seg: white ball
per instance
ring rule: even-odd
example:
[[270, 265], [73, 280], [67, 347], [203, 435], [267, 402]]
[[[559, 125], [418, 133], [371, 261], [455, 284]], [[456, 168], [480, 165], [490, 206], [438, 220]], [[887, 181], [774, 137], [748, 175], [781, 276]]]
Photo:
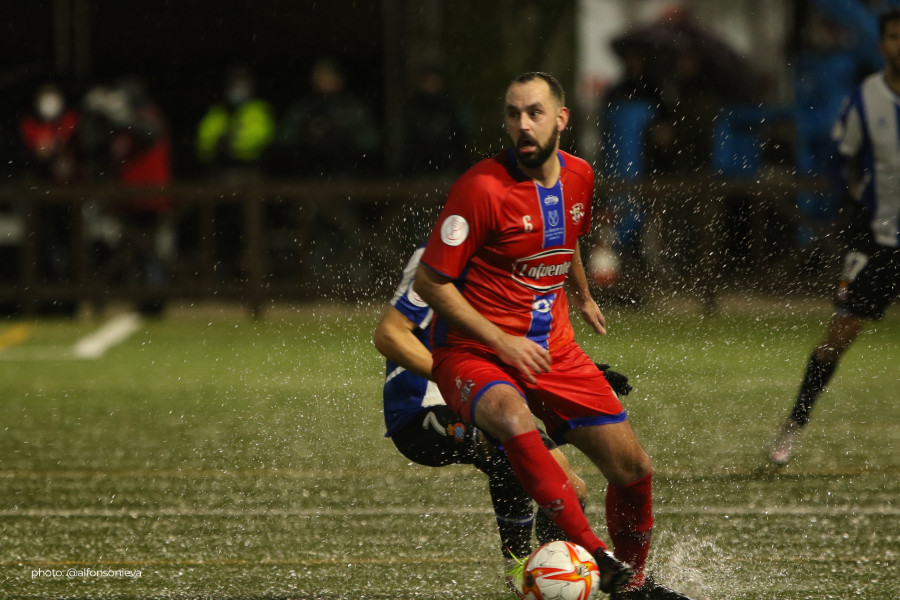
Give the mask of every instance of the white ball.
[[593, 556], [581, 546], [570, 542], [560, 541], [552, 541], [543, 545], [533, 552], [524, 566], [522, 592], [528, 600], [594, 600], [598, 595], [600, 578], [600, 574]]

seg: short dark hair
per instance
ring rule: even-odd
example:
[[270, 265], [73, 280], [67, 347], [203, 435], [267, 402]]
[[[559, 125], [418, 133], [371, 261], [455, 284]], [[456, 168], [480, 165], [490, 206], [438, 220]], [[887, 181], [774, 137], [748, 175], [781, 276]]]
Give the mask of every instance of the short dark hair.
[[536, 71], [524, 73], [514, 78], [511, 84], [523, 84], [528, 83], [536, 79], [541, 79], [547, 83], [553, 96], [559, 101], [560, 105], [565, 106], [565, 92], [562, 85], [554, 76], [544, 72]]
[[900, 21], [900, 7], [894, 7], [882, 13], [879, 18], [879, 38], [880, 40], [884, 38], [885, 33], [888, 23], [896, 21]]

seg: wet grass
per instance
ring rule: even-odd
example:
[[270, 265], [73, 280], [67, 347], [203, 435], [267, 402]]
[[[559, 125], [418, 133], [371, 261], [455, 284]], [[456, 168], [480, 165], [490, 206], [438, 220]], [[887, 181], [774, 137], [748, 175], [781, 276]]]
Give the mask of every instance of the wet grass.
[[[355, 599], [506, 598], [493, 519], [484, 479], [467, 467], [432, 469], [409, 465], [382, 436], [380, 405], [381, 361], [369, 340], [379, 309], [297, 307], [273, 312], [257, 323], [226, 311], [181, 311], [162, 321], [146, 321], [134, 336], [96, 361], [70, 359], [68, 347], [100, 324], [93, 321], [7, 321], [0, 329], [26, 324], [29, 338], [0, 352], [3, 393], [0, 410], [0, 598], [240, 598]], [[655, 462], [656, 531], [651, 560], [657, 578], [700, 598], [729, 600], [841, 598], [895, 599], [900, 572], [900, 414], [897, 367], [900, 362], [900, 315], [895, 307], [886, 320], [867, 330], [845, 359], [830, 390], [822, 400], [794, 462], [780, 471], [765, 466], [765, 447], [790, 406], [810, 349], [817, 341], [828, 312], [826, 304], [734, 303], [708, 319], [686, 309], [607, 310], [611, 334], [599, 339], [578, 328], [584, 349], [630, 376], [636, 390], [625, 399], [633, 425]], [[566, 451], [591, 489], [589, 515], [602, 531], [603, 480], [580, 455]]]

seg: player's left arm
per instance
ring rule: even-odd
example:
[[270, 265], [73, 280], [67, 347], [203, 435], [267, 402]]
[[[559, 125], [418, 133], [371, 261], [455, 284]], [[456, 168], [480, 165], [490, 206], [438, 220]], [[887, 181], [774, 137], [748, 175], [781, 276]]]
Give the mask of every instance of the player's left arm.
[[597, 304], [591, 296], [586, 274], [581, 256], [580, 245], [576, 243], [571, 267], [566, 282], [566, 290], [570, 304], [576, 308], [584, 321], [593, 328], [596, 333], [603, 335], [607, 334], [605, 318]]

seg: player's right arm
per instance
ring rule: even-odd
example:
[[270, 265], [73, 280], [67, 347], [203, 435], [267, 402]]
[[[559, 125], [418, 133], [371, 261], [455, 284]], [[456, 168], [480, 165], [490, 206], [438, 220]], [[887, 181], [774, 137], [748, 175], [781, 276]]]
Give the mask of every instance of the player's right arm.
[[862, 189], [865, 184], [864, 175], [859, 158], [860, 151], [864, 141], [864, 128], [862, 116], [862, 98], [861, 93], [857, 91], [844, 101], [840, 116], [832, 129], [831, 136], [843, 163], [841, 173], [844, 185], [851, 198], [858, 200], [862, 195]]
[[381, 354], [406, 370], [426, 379], [431, 379], [432, 357], [431, 353], [420, 341], [414, 333], [418, 326], [393, 306], [389, 306], [386, 310], [374, 333], [374, 345]]
[[867, 187], [872, 186], [872, 176], [863, 167], [861, 152], [865, 137], [864, 110], [861, 90], [858, 90], [845, 100], [841, 113], [832, 130], [832, 139], [835, 143], [841, 163], [840, 168], [835, 170], [839, 185], [844, 193], [835, 225], [840, 240], [854, 250], [868, 253], [872, 242], [871, 213], [861, 202]]
[[571, 305], [576, 308], [584, 321], [598, 334], [606, 335], [606, 321], [601, 310], [591, 295], [588, 284], [580, 249], [580, 244], [576, 243], [570, 271], [566, 281], [565, 289]]
[[550, 372], [550, 355], [548, 351], [536, 343], [524, 337], [508, 334], [482, 315], [478, 313], [462, 295], [450, 279], [421, 263], [416, 273], [414, 289], [444, 321], [456, 330], [492, 349], [502, 361], [520, 371], [533, 384], [536, 380], [534, 373]]

